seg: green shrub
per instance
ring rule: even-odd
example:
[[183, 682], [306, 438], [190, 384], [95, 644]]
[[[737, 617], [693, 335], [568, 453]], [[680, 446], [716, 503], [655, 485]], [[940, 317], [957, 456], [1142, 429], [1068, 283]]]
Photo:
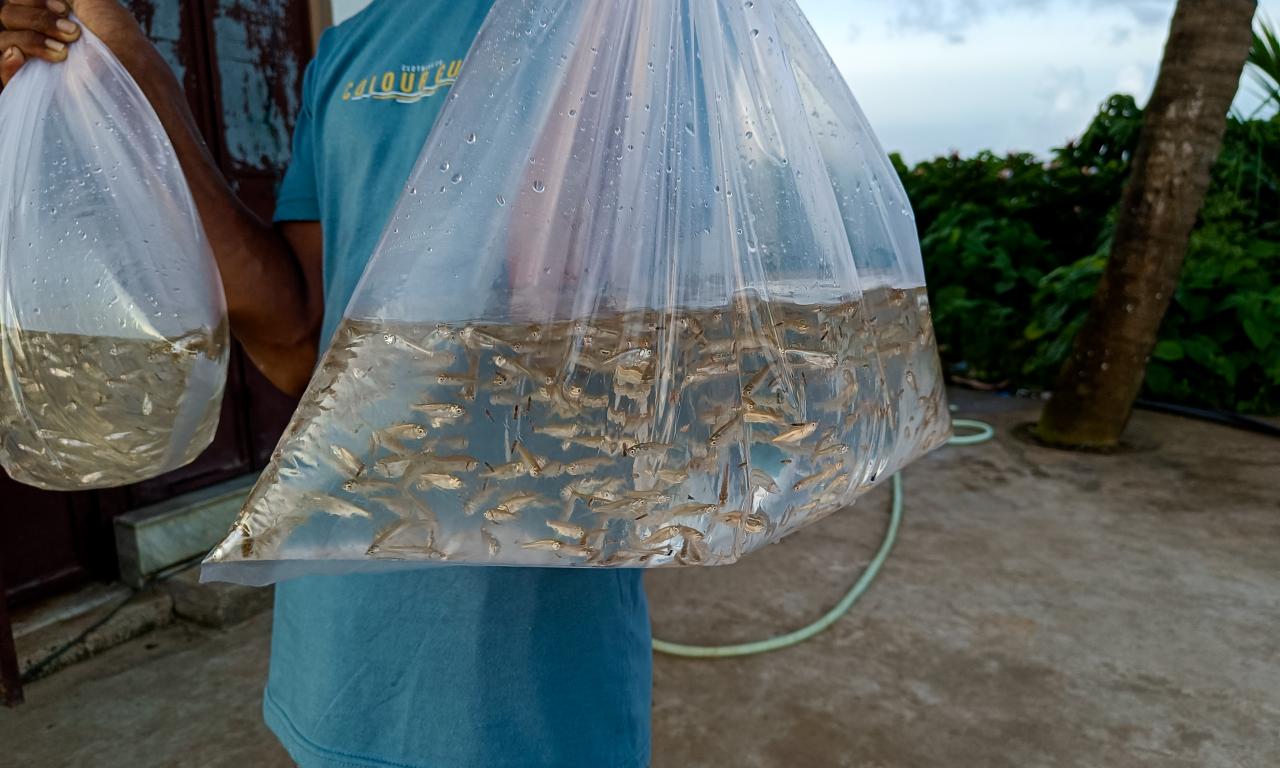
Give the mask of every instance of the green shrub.
[[[916, 210], [941, 353], [951, 373], [1011, 387], [1044, 388], [1051, 386], [1086, 313], [1105, 264], [1115, 212], [1141, 126], [1141, 113], [1131, 96], [1111, 96], [1079, 141], [1054, 151], [1048, 163], [1024, 153], [1000, 157], [985, 151], [972, 158], [942, 157], [909, 168], [893, 158]], [[1190, 405], [1267, 414], [1280, 413], [1280, 117], [1267, 121], [1231, 119], [1207, 199], [1192, 236], [1181, 280], [1147, 371], [1147, 396]]]

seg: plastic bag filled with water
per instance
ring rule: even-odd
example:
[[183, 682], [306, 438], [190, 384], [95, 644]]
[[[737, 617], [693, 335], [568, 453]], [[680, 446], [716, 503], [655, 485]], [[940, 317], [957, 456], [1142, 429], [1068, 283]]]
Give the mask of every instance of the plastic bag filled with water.
[[204, 577], [258, 583], [299, 575], [447, 563], [596, 567], [724, 564], [829, 514], [946, 439], [950, 429], [914, 222], [904, 191], [843, 80], [792, 0], [497, 0], [301, 406], [231, 533], [206, 561]]
[[0, 463], [15, 480], [51, 490], [72, 490], [118, 486], [150, 478], [190, 462], [210, 443], [216, 428], [225, 377], [228, 341], [225, 305], [215, 264], [177, 158], [155, 113], [133, 79], [100, 41], [85, 29], [82, 40], [70, 46], [65, 64], [30, 60], [0, 94]]

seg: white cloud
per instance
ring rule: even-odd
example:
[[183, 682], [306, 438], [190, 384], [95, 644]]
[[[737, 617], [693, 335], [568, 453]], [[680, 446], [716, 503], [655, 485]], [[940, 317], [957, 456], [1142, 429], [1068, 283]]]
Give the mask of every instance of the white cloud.
[[1086, 79], [1083, 70], [1079, 68], [1071, 68], [1060, 70], [1049, 68], [1046, 75], [1049, 85], [1043, 95], [1051, 104], [1052, 111], [1061, 114], [1073, 114], [1078, 112], [1086, 101]]
[[1114, 46], [1122, 45], [1128, 42], [1132, 36], [1132, 31], [1129, 27], [1123, 26], [1117, 26], [1112, 28], [1109, 39], [1110, 44]]
[[1152, 85], [1149, 79], [1148, 69], [1138, 64], [1130, 64], [1120, 69], [1117, 75], [1117, 79], [1114, 87], [1116, 91], [1133, 94], [1144, 100]]

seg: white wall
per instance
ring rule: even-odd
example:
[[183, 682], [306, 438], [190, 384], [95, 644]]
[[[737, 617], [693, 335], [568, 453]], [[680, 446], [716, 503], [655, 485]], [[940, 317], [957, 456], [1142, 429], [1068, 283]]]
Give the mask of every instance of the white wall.
[[357, 12], [369, 4], [369, 0], [332, 0], [332, 4], [335, 23], [339, 23]]

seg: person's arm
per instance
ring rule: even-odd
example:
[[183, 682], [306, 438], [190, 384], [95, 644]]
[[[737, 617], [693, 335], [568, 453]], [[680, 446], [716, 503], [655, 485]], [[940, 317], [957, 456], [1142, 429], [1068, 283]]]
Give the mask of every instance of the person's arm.
[[[232, 331], [258, 368], [281, 390], [298, 395], [308, 383], [317, 357], [319, 333], [323, 312], [321, 227], [318, 222], [292, 222], [275, 229], [247, 209], [234, 194], [201, 137], [179, 82], [129, 13], [115, 0], [73, 0], [71, 4], [77, 17], [98, 35], [130, 72], [154, 108], [177, 153], [213, 249], [222, 279]], [[65, 61], [67, 45], [74, 45], [81, 32], [66, 18], [72, 9], [60, 0], [7, 0], [0, 9], [0, 83], [6, 84], [30, 57], [56, 62]]]

